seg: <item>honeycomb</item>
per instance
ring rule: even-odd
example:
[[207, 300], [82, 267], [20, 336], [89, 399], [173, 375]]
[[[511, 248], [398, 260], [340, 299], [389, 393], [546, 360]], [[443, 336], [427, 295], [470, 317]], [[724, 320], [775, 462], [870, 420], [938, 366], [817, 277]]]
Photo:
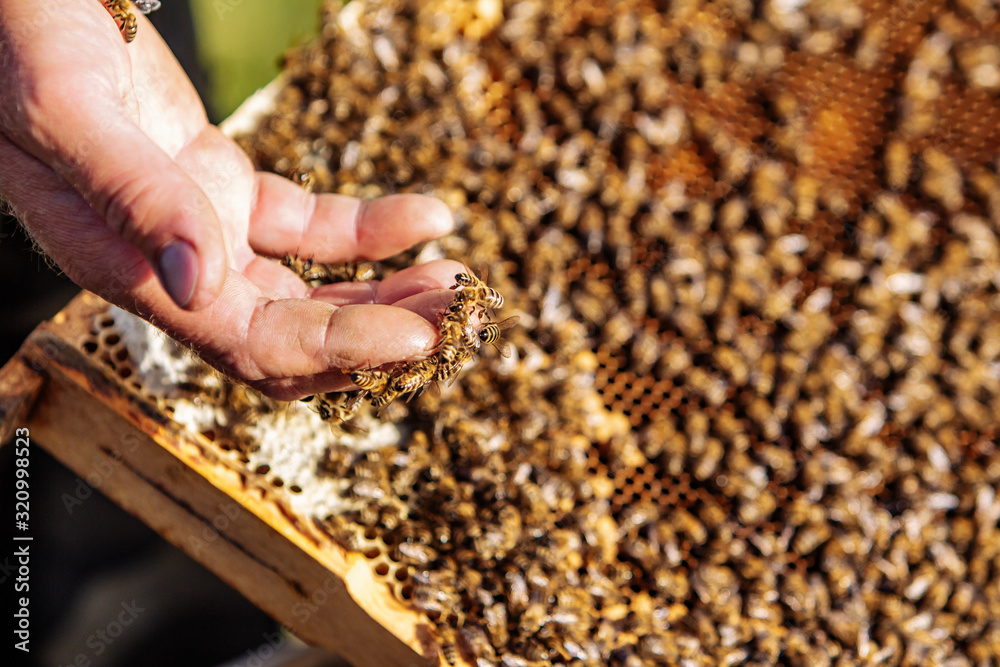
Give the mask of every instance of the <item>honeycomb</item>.
[[[1000, 20], [994, 3], [863, 0], [677, 1], [353, 0], [326, 4], [317, 42], [288, 54], [274, 110], [241, 143], [260, 168], [291, 176], [305, 169], [320, 190], [370, 198], [398, 191], [440, 196], [455, 212], [457, 232], [385, 263], [385, 272], [441, 256], [484, 267], [520, 325], [505, 332], [513, 356], [484, 352], [453, 381], [377, 416], [362, 414], [359, 434], [334, 433], [303, 406], [274, 406], [189, 362], [163, 382], [165, 408], [295, 500], [297, 509], [341, 546], [364, 554], [391, 594], [425, 615], [433, 629], [427, 655], [448, 665], [997, 665], [1000, 659], [1000, 197]], [[138, 390], [152, 392], [135, 351], [122, 343], [123, 313], [99, 319], [85, 348]]]

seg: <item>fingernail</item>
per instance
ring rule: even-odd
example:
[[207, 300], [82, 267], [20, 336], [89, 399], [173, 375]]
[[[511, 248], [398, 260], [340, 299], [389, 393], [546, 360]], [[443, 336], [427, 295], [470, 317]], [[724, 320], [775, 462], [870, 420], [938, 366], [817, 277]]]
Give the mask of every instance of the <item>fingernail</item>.
[[159, 254], [157, 265], [157, 272], [162, 285], [176, 304], [183, 308], [187, 307], [193, 296], [197, 281], [198, 273], [198, 257], [193, 247], [185, 241], [173, 241], [162, 248]]

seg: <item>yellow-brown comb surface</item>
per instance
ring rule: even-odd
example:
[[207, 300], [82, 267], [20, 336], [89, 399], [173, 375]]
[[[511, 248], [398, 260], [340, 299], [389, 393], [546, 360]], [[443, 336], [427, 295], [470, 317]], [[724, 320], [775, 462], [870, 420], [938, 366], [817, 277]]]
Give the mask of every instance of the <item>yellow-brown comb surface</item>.
[[490, 282], [521, 322], [504, 334], [517, 353], [509, 359], [487, 351], [450, 386], [400, 407], [409, 434], [400, 446], [358, 451], [333, 443], [320, 465], [324, 475], [347, 480], [360, 509], [315, 517], [334, 540], [365, 553], [396, 594], [434, 621], [444, 661], [488, 665], [987, 665], [1000, 660], [1000, 427], [1000, 26], [996, 4], [984, 1], [671, 2], [443, 0], [366, 2], [328, 3], [318, 43], [290, 54], [276, 110], [242, 143], [260, 167], [287, 174], [306, 169], [321, 190], [371, 197], [405, 190], [438, 195], [453, 207], [459, 229], [424, 252], [490, 268]]

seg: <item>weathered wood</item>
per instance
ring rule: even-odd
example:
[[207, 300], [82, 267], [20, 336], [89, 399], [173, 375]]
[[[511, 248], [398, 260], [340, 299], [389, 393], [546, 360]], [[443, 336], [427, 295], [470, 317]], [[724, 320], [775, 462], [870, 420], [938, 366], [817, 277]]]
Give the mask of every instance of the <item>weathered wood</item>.
[[45, 379], [42, 371], [30, 368], [18, 354], [0, 369], [0, 445], [10, 441], [19, 425], [24, 423], [40, 392]]

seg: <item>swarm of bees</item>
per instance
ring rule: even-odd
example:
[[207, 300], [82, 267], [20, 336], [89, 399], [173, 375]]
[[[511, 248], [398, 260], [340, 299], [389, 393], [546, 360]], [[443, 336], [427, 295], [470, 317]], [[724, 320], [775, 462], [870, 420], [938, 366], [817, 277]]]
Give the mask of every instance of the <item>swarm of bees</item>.
[[380, 265], [374, 262], [350, 262], [338, 264], [326, 264], [314, 262], [311, 258], [301, 258], [296, 254], [286, 253], [280, 263], [294, 272], [305, 282], [312, 287], [338, 282], [353, 281], [366, 281], [379, 279], [381, 275]]
[[[453, 380], [464, 365], [471, 360], [483, 344], [493, 345], [502, 356], [510, 357], [510, 348], [501, 338], [501, 333], [517, 323], [519, 316], [509, 317], [500, 322], [489, 321], [487, 314], [503, 307], [505, 299], [496, 289], [487, 286], [488, 269], [484, 269], [482, 279], [469, 272], [457, 274], [452, 289], [456, 291], [454, 299], [442, 315], [438, 325], [439, 341], [426, 359], [394, 363], [388, 368], [376, 368], [344, 371], [360, 390], [305, 397], [302, 401], [314, 407], [323, 420], [337, 426], [348, 424], [366, 400], [376, 411], [381, 411], [398, 398], [407, 396], [409, 401], [432, 384]], [[313, 286], [343, 281], [370, 280], [379, 275], [377, 266], [354, 263], [335, 265], [314, 263], [311, 259], [301, 259], [296, 255], [286, 254], [280, 263], [292, 270], [304, 281]]]
[[[321, 38], [286, 58], [287, 85], [270, 116], [242, 144], [260, 167], [288, 175], [308, 167], [318, 190], [368, 197], [406, 191], [436, 194], [452, 206], [459, 228], [436, 246], [439, 256], [506, 269], [489, 279], [523, 323], [508, 334], [519, 355], [468, 357], [505, 326], [486, 317], [494, 304], [482, 278], [456, 278], [454, 305], [440, 319], [441, 345], [420, 367], [362, 369], [355, 380], [370, 402], [389, 400], [407, 426], [403, 443], [361, 451], [334, 439], [314, 467], [349, 486], [350, 510], [311, 514], [333, 542], [364, 555], [400, 601], [423, 613], [435, 628], [440, 662], [509, 667], [688, 665], [986, 665], [1000, 656], [1000, 532], [1000, 298], [996, 292], [1000, 262], [1000, 18], [991, 2], [658, 2], [614, 0], [377, 0], [326, 6]], [[464, 363], [462, 375], [443, 398], [422, 388]], [[412, 253], [384, 262], [387, 271], [412, 264]]]

